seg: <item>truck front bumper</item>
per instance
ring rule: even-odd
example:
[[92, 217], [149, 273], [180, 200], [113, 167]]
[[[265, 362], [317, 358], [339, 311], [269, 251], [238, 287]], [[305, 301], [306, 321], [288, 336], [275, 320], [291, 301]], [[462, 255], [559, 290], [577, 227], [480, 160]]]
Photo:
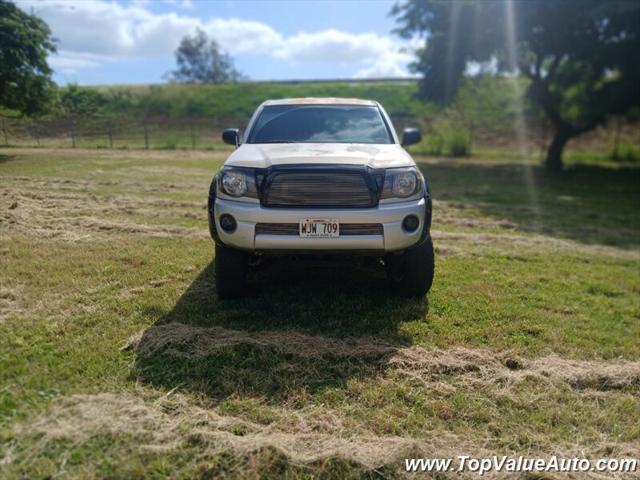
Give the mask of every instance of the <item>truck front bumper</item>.
[[[266, 208], [257, 203], [247, 203], [212, 197], [209, 206], [209, 223], [211, 234], [215, 241], [223, 245], [252, 252], [273, 251], [291, 252], [300, 251], [336, 252], [341, 251], [364, 252], [389, 252], [403, 250], [416, 244], [428, 236], [431, 220], [431, 200], [427, 197], [409, 202], [389, 204], [380, 204], [374, 208], [352, 209], [306, 209]], [[296, 234], [274, 234], [256, 233], [256, 225], [261, 223], [297, 225], [303, 218], [317, 218], [338, 219], [341, 224], [382, 224], [382, 232], [378, 234], [341, 235], [336, 238], [303, 238]], [[237, 223], [235, 230], [226, 233], [221, 227], [219, 218], [226, 214], [233, 216]], [[408, 215], [415, 215], [419, 220], [419, 227], [412, 232], [406, 231], [401, 224]]]

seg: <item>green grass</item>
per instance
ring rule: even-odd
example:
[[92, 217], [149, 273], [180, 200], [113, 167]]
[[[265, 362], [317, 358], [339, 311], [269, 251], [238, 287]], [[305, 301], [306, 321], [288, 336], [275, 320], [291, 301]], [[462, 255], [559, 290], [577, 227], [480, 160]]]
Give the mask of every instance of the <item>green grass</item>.
[[247, 119], [260, 103], [268, 99], [315, 96], [326, 97], [350, 97], [374, 99], [383, 102], [390, 112], [394, 112], [414, 115], [428, 111], [428, 106], [415, 102], [416, 83], [410, 81], [401, 83], [372, 82], [358, 83], [334, 82], [320, 83], [304, 82], [297, 84], [259, 83], [244, 83], [217, 85], [197, 85], [177, 84], [134, 86], [89, 87], [103, 95], [105, 99], [102, 111], [113, 114], [131, 114], [168, 115], [181, 117], [228, 118]]
[[[115, 150], [145, 149], [174, 151], [193, 150], [225, 151], [229, 148], [221, 142], [221, 130], [230, 127], [244, 128], [250, 116], [264, 100], [291, 97], [357, 97], [379, 101], [391, 116], [397, 132], [406, 127], [420, 127], [423, 133], [423, 141], [411, 149], [418, 154], [460, 157], [472, 155], [478, 157], [513, 156], [513, 150], [522, 147], [520, 140], [522, 133], [528, 137], [524, 155], [528, 160], [535, 151], [541, 157], [542, 147], [550, 142], [552, 132], [543, 115], [524, 97], [527, 87], [526, 79], [479, 76], [465, 80], [451, 105], [443, 107], [418, 98], [417, 82], [346, 82], [246, 83], [215, 85], [176, 84], [69, 87], [60, 89], [61, 99], [70, 91], [84, 100], [76, 103], [84, 106], [79, 111], [69, 111], [61, 106], [42, 119], [7, 120], [7, 147], [69, 148], [73, 146], [72, 132], [78, 149]], [[574, 139], [564, 153], [568, 163], [593, 164], [612, 164], [637, 166], [640, 148], [636, 125], [623, 123], [615, 129], [610, 125]], [[523, 115], [526, 132], [516, 132], [519, 114]]]
[[[527, 158], [419, 159], [435, 199], [433, 234], [436, 251], [436, 281], [427, 298], [410, 301], [391, 295], [378, 266], [341, 261], [326, 267], [294, 261], [266, 264], [252, 274], [250, 295], [242, 300], [222, 302], [216, 299], [212, 244], [206, 234], [206, 194], [210, 178], [224, 157], [218, 152], [7, 149], [0, 152], [0, 259], [0, 477], [212, 478], [227, 475], [246, 478], [355, 478], [400, 475], [403, 457], [390, 456], [394, 445], [411, 442], [402, 455], [435, 456], [487, 451], [542, 456], [560, 452], [593, 454], [606, 446], [615, 455], [640, 449], [639, 406], [638, 375], [625, 385], [612, 382], [613, 372], [598, 370], [587, 378], [571, 376], [576, 364], [590, 371], [617, 361], [621, 372], [638, 370], [640, 327], [640, 195], [637, 188], [640, 170], [632, 167], [577, 165], [559, 176], [547, 176]], [[136, 347], [121, 350], [135, 334], [141, 335]], [[315, 448], [321, 453], [302, 458], [295, 455]], [[367, 442], [381, 436], [382, 448]]]

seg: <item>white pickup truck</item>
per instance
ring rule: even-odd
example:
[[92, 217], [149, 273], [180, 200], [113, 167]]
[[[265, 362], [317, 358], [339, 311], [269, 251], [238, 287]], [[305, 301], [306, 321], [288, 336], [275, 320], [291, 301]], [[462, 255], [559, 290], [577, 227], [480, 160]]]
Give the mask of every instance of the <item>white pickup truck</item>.
[[209, 228], [216, 247], [215, 262], [217, 293], [223, 298], [238, 296], [244, 292], [248, 266], [252, 256], [313, 253], [367, 255], [380, 258], [390, 281], [400, 293], [410, 296], [424, 296], [431, 287], [434, 273], [434, 252], [430, 234], [432, 203], [428, 185], [412, 158], [403, 147], [421, 141], [420, 131], [406, 128], [400, 141], [386, 112], [377, 102], [357, 99], [333, 98], [301, 98], [265, 101], [253, 114], [242, 137], [238, 129], [225, 129], [222, 140], [237, 147], [213, 178], [210, 188], [208, 206]]

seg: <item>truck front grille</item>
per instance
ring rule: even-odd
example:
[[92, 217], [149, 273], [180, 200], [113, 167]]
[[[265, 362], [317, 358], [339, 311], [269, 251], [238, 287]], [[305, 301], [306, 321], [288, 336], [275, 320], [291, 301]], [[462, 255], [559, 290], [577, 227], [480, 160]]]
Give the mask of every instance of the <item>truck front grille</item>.
[[[340, 236], [361, 235], [384, 235], [383, 225], [378, 223], [340, 223]], [[255, 234], [286, 235], [299, 235], [299, 223], [257, 223], [255, 227]]]
[[377, 194], [370, 189], [364, 172], [329, 172], [315, 171], [313, 172], [277, 172], [273, 174], [262, 193], [262, 202], [264, 206], [273, 207], [361, 208], [377, 206]]

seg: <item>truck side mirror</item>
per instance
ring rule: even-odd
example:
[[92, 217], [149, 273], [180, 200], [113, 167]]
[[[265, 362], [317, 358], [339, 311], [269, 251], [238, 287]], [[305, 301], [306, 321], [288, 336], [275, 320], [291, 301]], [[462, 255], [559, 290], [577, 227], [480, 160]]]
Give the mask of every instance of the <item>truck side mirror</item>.
[[416, 144], [420, 142], [422, 138], [420, 130], [416, 128], [406, 128], [403, 130], [402, 141], [402, 146], [405, 147], [411, 145]]
[[222, 131], [222, 139], [224, 143], [233, 145], [237, 147], [239, 144], [239, 128], [228, 128]]

